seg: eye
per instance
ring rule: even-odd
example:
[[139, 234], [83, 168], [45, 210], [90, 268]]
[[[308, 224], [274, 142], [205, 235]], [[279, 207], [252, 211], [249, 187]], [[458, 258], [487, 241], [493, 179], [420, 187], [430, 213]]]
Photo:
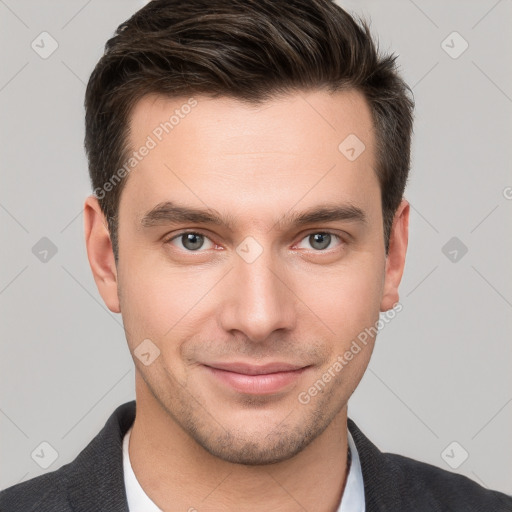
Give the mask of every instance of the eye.
[[311, 233], [301, 240], [307, 240], [313, 248], [317, 251], [323, 251], [331, 245], [333, 238], [337, 238], [341, 242], [340, 245], [343, 245], [343, 241], [340, 236], [333, 233], [327, 232], [320, 232]]
[[205, 240], [210, 242], [213, 247], [215, 245], [209, 238], [204, 235], [200, 233], [194, 232], [188, 231], [190, 232], [183, 232], [179, 234], [174, 236], [164, 243], [174, 245], [172, 242], [176, 241], [180, 243], [181, 247], [177, 248], [183, 249], [187, 252], [196, 252], [204, 246]]

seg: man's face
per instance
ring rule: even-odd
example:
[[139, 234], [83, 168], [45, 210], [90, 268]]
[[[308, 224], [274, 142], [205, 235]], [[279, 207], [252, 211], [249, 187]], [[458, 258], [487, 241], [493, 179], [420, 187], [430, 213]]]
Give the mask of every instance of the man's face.
[[[147, 387], [169, 417], [210, 453], [230, 462], [261, 464], [290, 458], [319, 436], [338, 413], [343, 414], [348, 400], [366, 369], [374, 344], [371, 338], [341, 371], [333, 371], [333, 363], [347, 351], [360, 333], [376, 324], [380, 311], [392, 307], [396, 283], [387, 284], [386, 262], [379, 182], [375, 170], [375, 136], [369, 109], [361, 94], [353, 91], [331, 94], [320, 91], [283, 96], [255, 108], [232, 99], [197, 96], [194, 108], [182, 108], [189, 98], [144, 97], [135, 107], [131, 119], [130, 147], [135, 150], [148, 143], [148, 135], [156, 143], [133, 169], [122, 192], [119, 210], [119, 263], [117, 269], [118, 302], [132, 352], [145, 340], [152, 358], [159, 348], [160, 354], [147, 366], [134, 356], [139, 386]], [[207, 210], [230, 224], [171, 218], [165, 213], [148, 213], [167, 202], [180, 207]], [[323, 208], [342, 208], [342, 216], [312, 219], [306, 224], [293, 223], [300, 214]], [[331, 380], [313, 397], [299, 400], [330, 368]], [[169, 133], [158, 129], [177, 109], [182, 115]], [[285, 374], [283, 364], [302, 370]], [[267, 377], [239, 374], [270, 372]]]

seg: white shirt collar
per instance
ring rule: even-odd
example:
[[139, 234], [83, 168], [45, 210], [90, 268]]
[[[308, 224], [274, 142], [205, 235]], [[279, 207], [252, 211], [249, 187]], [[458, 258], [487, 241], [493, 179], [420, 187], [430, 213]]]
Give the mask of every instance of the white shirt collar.
[[149, 497], [144, 491], [138, 481], [133, 471], [130, 460], [128, 446], [132, 428], [131, 426], [123, 438], [123, 462], [124, 480], [128, 504], [129, 512], [163, 512]]
[[351, 464], [347, 480], [338, 512], [365, 512], [365, 504], [364, 485], [362, 471], [358, 452], [351, 434], [347, 428], [348, 440], [348, 444], [351, 454]]
[[[351, 434], [348, 430], [348, 445], [351, 452], [351, 464], [346, 484], [340, 505], [337, 512], [365, 512], [364, 486], [362, 473], [359, 456]], [[123, 464], [124, 480], [129, 510], [131, 512], [162, 512], [143, 490], [134, 473], [130, 461], [128, 448], [131, 431], [131, 426], [123, 438]]]

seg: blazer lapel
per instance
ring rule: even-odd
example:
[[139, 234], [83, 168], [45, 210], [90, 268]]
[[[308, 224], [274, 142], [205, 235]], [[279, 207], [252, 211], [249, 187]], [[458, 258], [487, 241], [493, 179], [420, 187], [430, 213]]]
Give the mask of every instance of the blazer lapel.
[[128, 512], [128, 506], [124, 482], [122, 451], [122, 442], [124, 435], [132, 424], [135, 418], [135, 399], [118, 407], [107, 421], [104, 427], [69, 466], [67, 474], [67, 483], [68, 499], [74, 512], [87, 512], [105, 510], [112, 512]]
[[404, 474], [400, 467], [385, 458], [383, 453], [361, 432], [352, 419], [348, 418], [348, 427], [354, 439], [360, 460], [363, 476], [366, 507], [366, 512], [398, 512], [402, 510], [404, 503], [400, 491], [400, 487], [404, 480]]

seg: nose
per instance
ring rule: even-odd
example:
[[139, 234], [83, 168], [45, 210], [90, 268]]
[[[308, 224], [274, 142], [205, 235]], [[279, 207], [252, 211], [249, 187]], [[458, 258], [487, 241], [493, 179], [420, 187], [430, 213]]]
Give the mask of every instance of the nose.
[[220, 320], [221, 326], [226, 332], [240, 331], [249, 339], [254, 342], [263, 342], [276, 330], [293, 330], [296, 322], [296, 308], [298, 300], [292, 290], [292, 286], [283, 269], [283, 264], [278, 264], [270, 251], [265, 250], [255, 261], [249, 263], [241, 257], [236, 256], [233, 268], [224, 284], [223, 297], [220, 312]]

